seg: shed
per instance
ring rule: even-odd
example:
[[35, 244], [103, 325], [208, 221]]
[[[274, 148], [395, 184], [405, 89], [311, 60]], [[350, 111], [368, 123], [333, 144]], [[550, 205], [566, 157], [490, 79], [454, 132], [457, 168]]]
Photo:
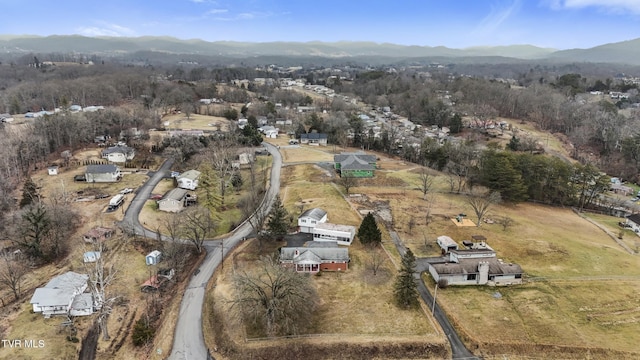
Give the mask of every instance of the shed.
[[162, 254], [160, 251], [156, 250], [155, 250], [150, 253], [146, 255], [146, 264], [149, 265], [155, 265], [161, 261], [161, 258]]
[[101, 252], [97, 251], [91, 251], [89, 252], [85, 252], [83, 256], [83, 262], [86, 263], [91, 263], [95, 262], [100, 259], [101, 255]]
[[48, 171], [48, 175], [58, 175], [58, 171], [59, 167], [57, 166], [51, 166], [47, 168]]

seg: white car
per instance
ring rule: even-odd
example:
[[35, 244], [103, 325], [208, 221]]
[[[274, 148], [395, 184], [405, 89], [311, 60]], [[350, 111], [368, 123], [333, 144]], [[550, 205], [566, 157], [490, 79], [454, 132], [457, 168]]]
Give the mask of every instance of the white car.
[[134, 190], [130, 188], [126, 188], [122, 190], [121, 189], [120, 194], [128, 194], [133, 192]]

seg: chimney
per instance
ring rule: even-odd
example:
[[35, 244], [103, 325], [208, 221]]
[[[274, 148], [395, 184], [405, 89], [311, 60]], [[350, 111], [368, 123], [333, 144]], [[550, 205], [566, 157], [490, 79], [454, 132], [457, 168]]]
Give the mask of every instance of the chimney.
[[478, 284], [480, 285], [484, 285], [488, 283], [489, 266], [488, 262], [483, 261], [478, 263], [478, 269], [479, 275]]

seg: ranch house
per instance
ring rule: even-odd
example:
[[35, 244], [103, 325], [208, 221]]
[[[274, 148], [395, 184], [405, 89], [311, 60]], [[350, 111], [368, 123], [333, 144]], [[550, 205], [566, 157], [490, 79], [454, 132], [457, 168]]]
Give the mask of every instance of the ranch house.
[[30, 301], [33, 307], [33, 312], [42, 313], [47, 319], [52, 315], [61, 315], [80, 316], [91, 315], [94, 310], [93, 297], [91, 293], [84, 293], [88, 286], [88, 275], [81, 274], [70, 271], [53, 278], [43, 287], [36, 289]]
[[479, 285], [502, 286], [517, 284], [522, 284], [522, 279], [523, 271], [520, 265], [512, 263], [506, 263], [496, 257], [495, 251], [484, 242], [474, 243], [464, 241], [466, 249], [450, 249], [448, 252], [450, 258], [429, 264], [429, 272], [436, 282], [445, 281], [447, 285]]
[[313, 244], [318, 242], [313, 241], [307, 243], [307, 247], [283, 247], [280, 251], [280, 262], [281, 266], [293, 269], [297, 272], [310, 273], [316, 273], [320, 271], [344, 271], [348, 270], [348, 265], [350, 261], [348, 248], [341, 248], [336, 245], [330, 244], [333, 246], [326, 247], [327, 244]]
[[373, 177], [376, 167], [376, 156], [358, 152], [359, 153], [343, 153], [338, 155], [334, 155], [335, 170], [343, 177], [368, 178]]
[[182, 211], [187, 204], [189, 196], [187, 189], [175, 188], [165, 194], [165, 195], [162, 199], [157, 201], [158, 205], [158, 210], [168, 212], [178, 212]]
[[300, 137], [300, 142], [301, 144], [305, 144], [319, 146], [327, 146], [327, 141], [328, 137], [327, 134], [321, 133], [310, 133], [306, 134], [301, 134]]
[[85, 172], [85, 176], [86, 182], [92, 183], [107, 182], [116, 182], [120, 180], [122, 176], [119, 167], [115, 165], [107, 164], [102, 164], [100, 165], [88, 165]]
[[132, 160], [135, 156], [135, 149], [125, 146], [113, 146], [115, 147], [110, 147], [102, 151], [102, 158], [106, 159], [110, 162], [121, 163]]

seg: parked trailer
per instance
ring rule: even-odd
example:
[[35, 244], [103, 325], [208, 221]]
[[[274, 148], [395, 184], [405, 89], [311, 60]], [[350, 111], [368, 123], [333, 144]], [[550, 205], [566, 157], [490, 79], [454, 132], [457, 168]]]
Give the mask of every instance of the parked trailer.
[[122, 194], [117, 194], [110, 200], [109, 205], [107, 209], [108, 212], [114, 211], [121, 206], [124, 202], [125, 196]]

